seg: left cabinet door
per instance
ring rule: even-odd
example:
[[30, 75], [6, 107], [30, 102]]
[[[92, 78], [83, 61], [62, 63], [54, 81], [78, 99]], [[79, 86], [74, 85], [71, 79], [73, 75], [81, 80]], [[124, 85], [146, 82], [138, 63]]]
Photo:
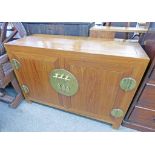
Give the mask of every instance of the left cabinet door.
[[56, 55], [55, 57], [53, 56], [51, 57], [46, 55], [32, 54], [28, 54], [17, 52], [12, 52], [14, 53], [9, 53], [10, 60], [16, 60], [20, 63], [19, 64], [17, 69], [14, 69], [18, 80], [20, 84], [21, 88], [23, 85], [26, 86], [28, 88], [28, 92], [24, 93], [25, 98], [28, 100], [32, 100], [37, 102], [42, 103], [49, 105], [55, 105], [60, 106], [62, 105], [60, 101], [59, 100], [59, 96], [57, 92], [53, 90], [52, 86], [51, 86], [49, 76], [51, 71], [56, 68], [59, 68], [59, 59]]

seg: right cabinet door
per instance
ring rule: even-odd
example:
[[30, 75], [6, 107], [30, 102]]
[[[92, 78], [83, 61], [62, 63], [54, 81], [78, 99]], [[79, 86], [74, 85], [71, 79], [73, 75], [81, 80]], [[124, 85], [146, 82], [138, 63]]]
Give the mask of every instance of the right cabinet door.
[[111, 115], [112, 110], [120, 108], [124, 113], [125, 114], [134, 93], [133, 90], [129, 91], [125, 91], [121, 89], [120, 84], [121, 80], [125, 77], [132, 77], [133, 67], [126, 63], [123, 64], [121, 63], [109, 61], [106, 59], [103, 63], [102, 61], [98, 62], [86, 60], [82, 61], [77, 58], [78, 59], [67, 58], [66, 57], [64, 61], [65, 65], [65, 69], [71, 72], [77, 79], [79, 85], [79, 89], [77, 93], [73, 96], [69, 97], [64, 97], [63, 104], [65, 105], [72, 111], [83, 114], [87, 116], [91, 116], [100, 120], [104, 120], [113, 123], [117, 119]]

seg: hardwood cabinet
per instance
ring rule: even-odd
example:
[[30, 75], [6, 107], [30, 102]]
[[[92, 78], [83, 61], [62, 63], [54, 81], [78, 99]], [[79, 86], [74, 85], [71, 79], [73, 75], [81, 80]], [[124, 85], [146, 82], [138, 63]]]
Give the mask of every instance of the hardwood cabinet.
[[[85, 116], [110, 123], [115, 128], [119, 127], [132, 99], [144, 73], [149, 61], [148, 57], [138, 43], [125, 42], [121, 41], [104, 41], [101, 39], [96, 39], [85, 37], [80, 37], [45, 35], [33, 35], [5, 44], [7, 52], [12, 63], [18, 80], [23, 90], [24, 95], [26, 99], [40, 103]], [[76, 89], [75, 93], [71, 95], [72, 91]]]
[[147, 71], [139, 88], [134, 98], [130, 108], [128, 111], [124, 120], [123, 123], [124, 126], [142, 131], [155, 131], [155, 41], [151, 40], [149, 40], [145, 42], [145, 49], [151, 60], [147, 69]]

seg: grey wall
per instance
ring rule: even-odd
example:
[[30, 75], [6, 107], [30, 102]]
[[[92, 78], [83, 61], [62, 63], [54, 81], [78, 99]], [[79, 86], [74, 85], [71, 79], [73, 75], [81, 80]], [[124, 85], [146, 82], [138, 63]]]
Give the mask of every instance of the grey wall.
[[90, 27], [94, 24], [91, 22], [60, 22], [43, 23], [36, 23], [28, 22], [24, 23], [23, 21], [23, 24], [28, 34], [28, 35], [35, 34], [49, 34], [60, 35], [64, 35], [81, 36], [87, 36], [89, 35], [89, 31]]

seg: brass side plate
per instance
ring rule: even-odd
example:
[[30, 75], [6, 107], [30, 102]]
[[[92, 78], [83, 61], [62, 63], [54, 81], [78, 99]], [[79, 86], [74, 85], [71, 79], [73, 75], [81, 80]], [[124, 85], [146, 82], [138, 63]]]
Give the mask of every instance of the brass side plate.
[[130, 77], [125, 77], [127, 78], [123, 78], [120, 83], [120, 85], [121, 89], [125, 91], [129, 91], [133, 90], [136, 86], [136, 80]]
[[15, 59], [12, 59], [11, 61], [12, 67], [16, 70], [18, 70], [19, 69], [21, 65], [19, 61]]
[[120, 109], [114, 109], [111, 111], [111, 115], [116, 118], [119, 118], [123, 116], [124, 114], [124, 112]]
[[23, 93], [28, 94], [29, 93], [29, 89], [26, 85], [22, 85], [21, 88], [23, 92]]
[[78, 90], [78, 82], [76, 78], [73, 74], [68, 71], [64, 69], [57, 69], [53, 70], [50, 74], [50, 82], [55, 91], [63, 95], [68, 96], [73, 96]]

